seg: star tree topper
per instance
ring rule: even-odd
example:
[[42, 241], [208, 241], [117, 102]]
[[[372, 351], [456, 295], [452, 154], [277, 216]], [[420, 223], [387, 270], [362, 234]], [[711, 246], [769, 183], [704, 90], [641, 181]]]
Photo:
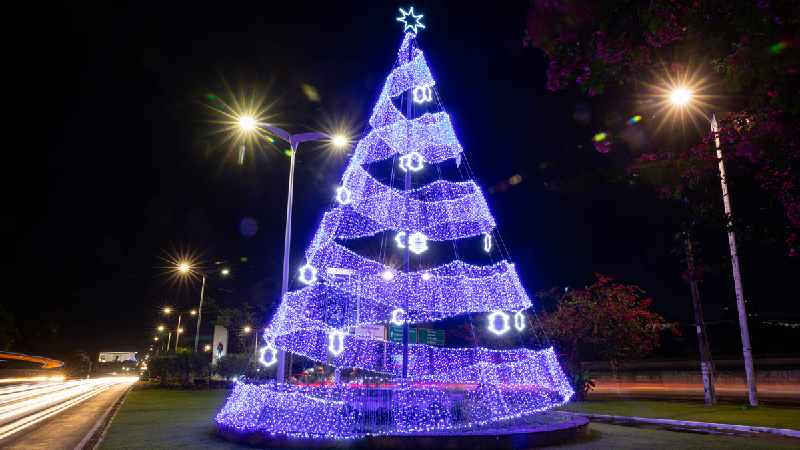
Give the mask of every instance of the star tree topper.
[[[409, 11], [407, 12], [400, 8], [399, 7], [400, 11], [403, 16], [396, 19], [398, 21], [402, 21], [404, 24], [404, 31], [411, 29], [416, 35], [417, 31], [417, 28], [426, 28], [421, 22], [423, 15], [414, 15], [413, 7], [410, 7]], [[413, 19], [415, 23], [408, 23]]]

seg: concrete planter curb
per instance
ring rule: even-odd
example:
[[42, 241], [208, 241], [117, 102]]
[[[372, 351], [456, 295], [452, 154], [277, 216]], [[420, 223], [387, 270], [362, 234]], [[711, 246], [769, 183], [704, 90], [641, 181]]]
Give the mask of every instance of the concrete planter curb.
[[591, 419], [596, 418], [601, 419], [620, 420], [674, 425], [693, 426], [735, 431], [768, 433], [773, 434], [796, 437], [800, 437], [800, 431], [795, 430], [761, 427], [738, 425], [699, 422], [693, 421], [683, 421], [675, 420], [646, 418], [606, 415], [583, 414], [576, 414]]
[[266, 433], [259, 431], [247, 432], [218, 424], [217, 435], [229, 441], [245, 443], [253, 446], [273, 448], [386, 450], [406, 450], [410, 448], [432, 448], [440, 450], [492, 450], [500, 448], [509, 449], [522, 449], [555, 445], [589, 436], [589, 419], [574, 414], [571, 421], [559, 425], [532, 430], [520, 430], [514, 433], [482, 434], [457, 433], [449, 434], [390, 435], [368, 436], [353, 439], [317, 438], [306, 438]]

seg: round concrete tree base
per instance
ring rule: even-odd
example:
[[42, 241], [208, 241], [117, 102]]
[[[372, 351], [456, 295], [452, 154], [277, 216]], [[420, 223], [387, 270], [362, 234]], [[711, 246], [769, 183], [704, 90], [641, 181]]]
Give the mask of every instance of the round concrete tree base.
[[572, 416], [568, 422], [554, 426], [496, 434], [476, 434], [458, 433], [391, 435], [368, 436], [349, 439], [298, 437], [260, 432], [241, 432], [232, 427], [218, 425], [217, 434], [227, 440], [265, 448], [332, 449], [365, 450], [398, 450], [415, 449], [457, 450], [466, 449], [472, 450], [519, 449], [556, 445], [580, 438], [587, 437], [589, 433], [589, 420], [581, 416]]

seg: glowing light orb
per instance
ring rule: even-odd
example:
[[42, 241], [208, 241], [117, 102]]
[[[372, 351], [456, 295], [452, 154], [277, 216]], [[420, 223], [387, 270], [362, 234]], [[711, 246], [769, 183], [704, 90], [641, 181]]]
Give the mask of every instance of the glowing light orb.
[[691, 91], [684, 89], [678, 89], [673, 92], [671, 96], [672, 102], [679, 105], [683, 104], [689, 101], [692, 95]]
[[423, 167], [424, 159], [422, 155], [418, 152], [415, 151], [400, 157], [400, 166], [403, 170], [420, 171]]
[[343, 136], [335, 136], [333, 139], [333, 144], [338, 147], [341, 147], [347, 144], [347, 139]]
[[430, 102], [432, 99], [432, 90], [430, 86], [416, 86], [413, 91], [413, 101], [416, 103], [421, 103]]
[[186, 272], [190, 269], [189, 268], [188, 264], [184, 263], [179, 266], [179, 270], [182, 272]]
[[405, 311], [401, 308], [398, 308], [391, 312], [391, 318], [390, 322], [395, 324], [399, 326], [404, 324], [405, 322], [405, 315], [406, 315]]
[[347, 187], [342, 186], [337, 189], [336, 197], [337, 201], [341, 204], [348, 204], [352, 202], [351, 191]]
[[[268, 344], [268, 345], [260, 349], [260, 356], [259, 361], [265, 366], [269, 366], [276, 363], [278, 359], [278, 351], [272, 344]], [[267, 354], [270, 356], [267, 359]]]
[[[488, 328], [489, 330], [498, 335], [504, 334], [506, 332], [510, 330], [509, 320], [510, 316], [502, 311], [496, 311], [489, 315], [488, 320], [489, 321]], [[500, 321], [503, 325], [498, 326]]]
[[255, 128], [256, 124], [256, 123], [251, 117], [245, 116], [239, 119], [239, 127], [246, 131], [249, 131]]
[[300, 281], [305, 284], [309, 284], [317, 280], [317, 269], [309, 264], [306, 264], [299, 269], [300, 274], [299, 277]]
[[345, 334], [339, 330], [335, 330], [330, 333], [329, 338], [329, 344], [328, 349], [333, 355], [337, 356], [343, 352], [345, 347], [344, 344]]
[[431, 279], [432, 277], [432, 275], [428, 272], [426, 272], [421, 275], [422, 280], [427, 281]]
[[520, 331], [524, 330], [525, 326], [525, 316], [522, 310], [516, 313], [514, 317], [514, 325], [517, 331]]
[[[396, 20], [404, 23], [404, 31], [411, 29], [416, 35], [417, 31], [417, 28], [426, 28], [421, 22], [423, 15], [414, 15], [413, 7], [410, 7], [408, 12], [404, 11], [401, 7], [399, 9], [402, 15], [401, 17], [397, 17]], [[409, 22], [413, 19], [412, 23]]]
[[394, 273], [390, 269], [386, 269], [382, 274], [382, 278], [386, 281], [391, 281], [394, 277]]

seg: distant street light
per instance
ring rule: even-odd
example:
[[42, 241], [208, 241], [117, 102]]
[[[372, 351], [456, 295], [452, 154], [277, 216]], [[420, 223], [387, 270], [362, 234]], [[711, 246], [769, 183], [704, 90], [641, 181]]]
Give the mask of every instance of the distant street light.
[[[176, 330], [176, 337], [175, 352], [177, 353], [178, 344], [180, 335], [183, 331], [181, 324], [182, 315], [187, 313], [193, 316], [197, 314], [197, 310], [191, 309], [193, 310], [178, 313], [178, 320]], [[169, 314], [174, 311], [170, 308], [164, 308], [164, 313]], [[167, 351], [169, 350], [169, 344], [168, 342]]]
[[[198, 317], [196, 329], [195, 344], [195, 352], [198, 352], [199, 338], [199, 333], [201, 321], [203, 301], [204, 301], [204, 291], [206, 283], [206, 277], [211, 274], [220, 273], [223, 275], [227, 275], [231, 272], [226, 268], [222, 268], [220, 269], [196, 270], [202, 277], [202, 282], [200, 298], [200, 302], [198, 310]], [[186, 273], [190, 272], [191, 268], [187, 263], [182, 263], [179, 267], [179, 271]]]
[[727, 227], [728, 241], [732, 260], [732, 267], [740, 328], [743, 347], [743, 352], [750, 404], [754, 406], [758, 406], [758, 398], [756, 386], [756, 375], [754, 370], [745, 303], [742, 286], [738, 254], [735, 234], [732, 227], [732, 214], [725, 168], [720, 146], [718, 125], [714, 114], [709, 118], [695, 103], [691, 102], [691, 92], [684, 89], [678, 89], [673, 92], [672, 97], [673, 102], [677, 105], [689, 104], [709, 122], [711, 131], [714, 135], [723, 199], [724, 209], [727, 219]]
[[[285, 233], [282, 285], [281, 298], [285, 295], [288, 290], [289, 256], [291, 233], [291, 224], [295, 160], [298, 144], [307, 141], [323, 139], [330, 139], [335, 146], [342, 146], [347, 143], [347, 139], [342, 136], [334, 136], [326, 134], [313, 132], [296, 134], [293, 135], [278, 127], [264, 123], [259, 123], [247, 116], [245, 116], [239, 119], [239, 124], [242, 130], [246, 131], [250, 131], [258, 127], [263, 128], [290, 144], [291, 150], [288, 196], [287, 203], [287, 213]], [[285, 362], [285, 351], [279, 348], [278, 359], [277, 382], [282, 383], [284, 378]]]

